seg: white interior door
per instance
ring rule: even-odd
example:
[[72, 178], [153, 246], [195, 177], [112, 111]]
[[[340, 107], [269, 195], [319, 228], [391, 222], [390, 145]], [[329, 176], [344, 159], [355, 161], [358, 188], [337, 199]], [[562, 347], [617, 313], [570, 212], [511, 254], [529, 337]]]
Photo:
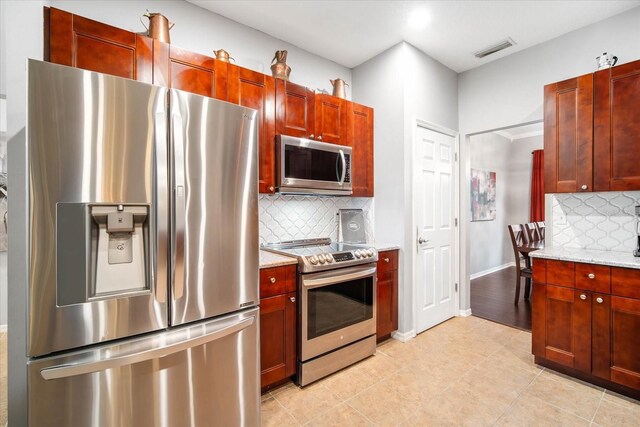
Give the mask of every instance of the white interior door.
[[457, 297], [455, 286], [457, 264], [456, 231], [455, 218], [456, 212], [455, 137], [436, 132], [422, 127], [417, 127], [414, 157], [414, 193], [415, 209], [414, 216], [416, 224], [416, 261], [414, 265], [414, 279], [416, 281], [417, 313], [416, 325], [418, 334], [456, 315]]

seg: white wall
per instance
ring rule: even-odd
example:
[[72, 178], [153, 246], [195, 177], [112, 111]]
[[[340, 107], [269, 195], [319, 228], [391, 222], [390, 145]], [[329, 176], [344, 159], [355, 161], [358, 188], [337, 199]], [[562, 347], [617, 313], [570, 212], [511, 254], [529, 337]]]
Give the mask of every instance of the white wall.
[[[469, 194], [469, 158], [468, 135], [529, 122], [542, 120], [543, 85], [595, 71], [596, 67], [596, 57], [605, 51], [618, 56], [621, 64], [640, 58], [640, 6], [621, 14], [566, 34], [557, 38], [460, 74], [458, 83], [459, 121], [461, 137], [461, 154], [463, 161], [461, 170], [462, 194]], [[469, 281], [470, 245], [466, 245], [467, 250], [466, 261], [467, 268], [461, 271], [462, 277], [467, 279], [462, 281], [461, 309], [469, 308]], [[461, 197], [461, 211], [469, 217], [469, 198]], [[470, 241], [468, 221], [463, 221], [462, 240]]]
[[457, 74], [407, 43], [402, 42], [361, 65], [353, 69], [353, 101], [372, 106], [375, 110], [374, 138], [375, 142], [375, 200], [374, 209], [376, 241], [396, 244], [402, 247], [399, 276], [399, 332], [404, 333], [412, 332], [413, 324], [412, 276], [413, 268], [411, 257], [414, 242], [411, 223], [412, 195], [412, 179], [411, 174], [413, 129], [417, 118], [456, 130], [458, 118], [457, 107]]
[[[471, 137], [470, 154], [471, 168], [496, 172], [496, 219], [492, 221], [482, 221], [470, 222], [470, 257], [469, 274], [474, 275], [515, 261], [512, 247], [507, 228], [508, 225], [529, 222], [529, 216], [532, 163], [532, 150], [543, 149], [543, 139], [541, 135], [512, 141], [498, 134], [491, 132]], [[462, 196], [468, 197], [468, 193]]]
[[[65, 1], [51, 0], [51, 6], [118, 27], [137, 32], [146, 32], [139, 18], [147, 9], [151, 12], [159, 12], [168, 17], [175, 25], [170, 33], [172, 45], [207, 55], [213, 56], [212, 51], [222, 48], [228, 51], [236, 60], [238, 65], [271, 75], [270, 64], [276, 50], [288, 49], [287, 63], [292, 67], [290, 81], [315, 89], [324, 89], [331, 93], [332, 89], [329, 79], [342, 78], [350, 84], [352, 79], [351, 70], [336, 63], [308, 52], [293, 45], [184, 1], [152, 1], [148, 0], [132, 1]], [[248, 13], [260, 13], [260, 10], [248, 10]]]

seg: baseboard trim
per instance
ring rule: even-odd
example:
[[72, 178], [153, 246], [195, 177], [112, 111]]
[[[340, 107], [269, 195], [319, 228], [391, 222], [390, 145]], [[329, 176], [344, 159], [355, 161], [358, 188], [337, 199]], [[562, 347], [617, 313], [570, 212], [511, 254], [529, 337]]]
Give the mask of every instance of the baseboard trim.
[[515, 262], [511, 262], [492, 268], [470, 275], [470, 280], [474, 280], [475, 279], [510, 267], [515, 267]]
[[462, 317], [468, 317], [472, 315], [472, 313], [471, 309], [467, 309], [465, 310], [460, 310], [459, 312], [459, 316]]
[[411, 330], [406, 332], [402, 333], [398, 331], [395, 331], [390, 334], [392, 338], [402, 342], [406, 342], [412, 339], [416, 336], [415, 330]]

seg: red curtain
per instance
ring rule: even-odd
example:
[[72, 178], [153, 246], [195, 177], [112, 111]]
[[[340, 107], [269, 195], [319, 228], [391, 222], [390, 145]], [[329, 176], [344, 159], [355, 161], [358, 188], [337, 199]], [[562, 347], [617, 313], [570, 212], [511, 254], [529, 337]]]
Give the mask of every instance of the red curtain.
[[536, 150], [532, 152], [533, 158], [532, 176], [531, 185], [530, 222], [535, 222], [544, 221], [545, 216], [544, 171], [544, 150]]

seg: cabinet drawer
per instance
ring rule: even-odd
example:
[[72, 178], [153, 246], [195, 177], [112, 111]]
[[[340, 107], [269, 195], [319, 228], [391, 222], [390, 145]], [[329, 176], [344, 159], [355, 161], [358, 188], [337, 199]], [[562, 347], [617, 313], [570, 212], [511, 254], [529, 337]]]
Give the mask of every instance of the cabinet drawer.
[[575, 288], [582, 289], [607, 294], [611, 293], [611, 271], [610, 267], [600, 265], [575, 263]]
[[611, 267], [611, 293], [614, 295], [638, 299], [640, 299], [640, 270], [623, 268]]
[[546, 260], [546, 283], [554, 285], [573, 288], [575, 280], [575, 267], [573, 262], [553, 260]]
[[546, 282], [546, 259], [532, 258], [533, 270], [533, 282], [542, 284]]
[[377, 269], [378, 273], [396, 270], [398, 269], [398, 250], [393, 250], [391, 251], [387, 251], [379, 252], [378, 257], [379, 259], [377, 265]]
[[260, 270], [260, 297], [264, 298], [272, 296], [296, 291], [296, 266], [288, 266], [284, 267], [267, 268]]

